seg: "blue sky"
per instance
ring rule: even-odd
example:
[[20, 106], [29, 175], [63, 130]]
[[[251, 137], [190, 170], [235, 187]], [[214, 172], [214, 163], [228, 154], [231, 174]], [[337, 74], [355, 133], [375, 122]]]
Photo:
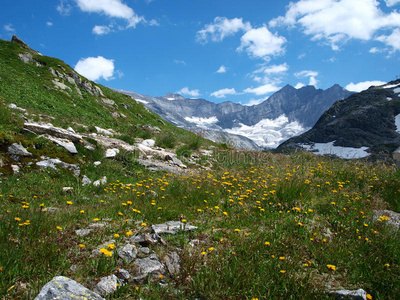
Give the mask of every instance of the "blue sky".
[[256, 104], [287, 84], [297, 87], [310, 84], [325, 89], [337, 83], [357, 92], [373, 84], [378, 84], [396, 79], [400, 73], [400, 0], [298, 0], [294, 1], [258, 0], [14, 0], [5, 0], [0, 3], [0, 39], [9, 40], [14, 33], [42, 54], [59, 58], [90, 79], [107, 86], [153, 96], [162, 96], [169, 92], [178, 93], [189, 98], [202, 98], [216, 102], [229, 101], [245, 104]]

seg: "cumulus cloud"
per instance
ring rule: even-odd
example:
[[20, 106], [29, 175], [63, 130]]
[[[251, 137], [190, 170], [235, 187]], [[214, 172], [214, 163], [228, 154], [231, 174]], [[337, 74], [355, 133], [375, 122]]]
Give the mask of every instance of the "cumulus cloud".
[[400, 0], [385, 0], [387, 6], [390, 7], [395, 5], [399, 3], [400, 3]]
[[10, 23], [5, 25], [4, 26], [4, 30], [11, 33], [17, 32], [16, 31], [13, 26], [14, 25]]
[[356, 84], [352, 82], [345, 87], [345, 89], [350, 90], [348, 91], [360, 92], [367, 89], [372, 86], [378, 86], [386, 84], [386, 82], [380, 81], [364, 81], [366, 82], [362, 82], [356, 83]]
[[282, 89], [274, 84], [267, 84], [254, 88], [248, 88], [244, 90], [244, 93], [252, 93], [256, 95], [264, 95], [269, 93], [279, 91], [277, 90]]
[[144, 17], [137, 15], [132, 8], [123, 3], [119, 0], [75, 0], [77, 3], [79, 8], [84, 12], [95, 13], [99, 13], [107, 15], [108, 17], [124, 19], [128, 22], [128, 27], [135, 27], [140, 22], [145, 20]]
[[199, 90], [197, 89], [191, 90], [187, 87], [185, 87], [180, 90], [175, 92], [176, 94], [187, 95], [192, 97], [196, 97], [200, 96]]
[[[285, 16], [281, 16], [270, 21], [269, 26], [283, 26], [294, 27], [299, 26], [304, 33], [311, 36], [313, 40], [322, 40], [329, 44], [333, 50], [338, 50], [341, 43], [351, 39], [357, 39], [366, 41], [372, 39], [378, 30], [393, 28], [400, 26], [400, 15], [396, 10], [386, 15], [379, 7], [379, 2], [375, 0], [302, 0], [295, 2], [290, 2]], [[393, 5], [400, 0], [387, 0], [388, 5]]]
[[46, 25], [50, 27], [51, 26], [53, 26], [53, 23], [49, 21], [45, 23], [47, 24]]
[[230, 88], [226, 88], [224, 89], [223, 89], [216, 91], [212, 93], [211, 92], [211, 96], [213, 96], [217, 98], [226, 98], [226, 95], [236, 95], [237, 93], [234, 88], [228, 89]]
[[253, 106], [258, 105], [267, 100], [270, 97], [264, 97], [266, 98], [257, 99], [253, 99], [249, 100], [249, 102], [245, 104], [242, 105], [247, 106]]
[[249, 22], [243, 23], [242, 18], [229, 19], [225, 17], [216, 17], [213, 23], [205, 25], [203, 29], [197, 32], [196, 37], [197, 42], [205, 44], [210, 40], [214, 42], [221, 42], [225, 37], [233, 35], [240, 31], [246, 31], [251, 29], [251, 26]]
[[246, 51], [249, 56], [256, 58], [262, 58], [266, 60], [270, 60], [270, 56], [275, 56], [283, 54], [285, 51], [283, 46], [286, 42], [286, 40], [283, 36], [279, 36], [270, 32], [265, 25], [259, 28], [254, 28], [246, 32], [241, 38], [241, 43], [237, 50], [240, 51]]
[[[387, 36], [383, 35], [376, 38], [376, 40], [380, 41], [391, 47], [395, 50], [400, 50], [400, 28], [399, 30], [398, 28], [394, 30], [391, 35]], [[372, 48], [370, 51], [371, 52]]]
[[295, 89], [299, 89], [305, 86], [303, 83], [300, 82], [296, 84]]
[[110, 26], [101, 26], [97, 25], [93, 28], [92, 32], [95, 34], [100, 35], [104, 35], [110, 33], [112, 30]]
[[215, 72], [218, 73], [226, 73], [226, 71], [227, 71], [225, 66], [223, 65], [219, 66], [221, 67]]
[[109, 80], [113, 79], [114, 71], [114, 60], [105, 58], [101, 56], [93, 57], [83, 58], [79, 60], [75, 67], [75, 71], [76, 71], [90, 80], [94, 81], [102, 78], [108, 81]]
[[186, 62], [182, 60], [176, 60], [178, 59], [174, 60], [175, 65], [176, 64], [179, 64], [186, 65]]
[[317, 87], [318, 81], [316, 78], [319, 74], [318, 72], [309, 70], [302, 70], [304, 71], [296, 72], [294, 75], [298, 78], [309, 78], [309, 85], [311, 85]]

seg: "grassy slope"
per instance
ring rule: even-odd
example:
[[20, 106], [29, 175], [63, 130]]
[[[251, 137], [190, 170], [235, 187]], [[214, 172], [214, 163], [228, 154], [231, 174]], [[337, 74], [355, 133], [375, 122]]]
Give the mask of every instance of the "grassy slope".
[[[156, 281], [137, 286], [133, 283], [126, 285], [107, 298], [130, 299], [282, 299], [327, 299], [326, 287], [355, 289], [363, 288], [375, 299], [396, 299], [400, 292], [398, 281], [400, 274], [400, 233], [386, 225], [386, 221], [372, 222], [373, 208], [387, 208], [400, 212], [400, 195], [399, 172], [393, 166], [375, 165], [363, 161], [349, 162], [318, 157], [308, 154], [276, 155], [268, 153], [238, 152], [223, 151], [214, 153], [216, 161], [212, 171], [197, 174], [177, 175], [147, 172], [132, 160], [103, 160], [101, 149], [91, 152], [78, 145], [79, 155], [71, 157], [64, 153], [65, 157], [79, 163], [82, 173], [94, 180], [106, 175], [109, 183], [102, 187], [81, 186], [80, 180], [65, 170], [39, 170], [27, 164], [20, 174], [0, 176], [0, 299], [33, 299], [45, 283], [55, 276], [64, 275], [92, 288], [100, 277], [112, 274], [120, 266], [132, 272], [133, 265], [122, 262], [114, 252], [112, 257], [89, 257], [94, 248], [118, 234], [115, 244], [117, 248], [125, 243], [127, 232], [141, 233], [150, 231], [150, 225], [181, 218], [199, 227], [196, 231], [166, 237], [168, 248], [157, 245], [150, 246], [161, 257], [170, 249], [183, 249], [179, 252], [183, 262], [182, 273], [163, 277], [168, 286], [163, 288]], [[37, 68], [22, 64], [11, 55], [8, 60], [22, 69], [14, 71], [1, 60], [1, 69], [8, 67], [10, 75], [1, 73], [1, 81], [10, 77], [8, 85], [0, 84], [3, 101], [25, 107], [34, 100], [42, 103], [29, 109], [41, 112], [41, 106], [47, 107], [46, 113], [56, 115], [58, 108], [46, 104], [48, 95], [33, 83], [37, 78], [24, 75], [23, 68], [38, 72]], [[21, 123], [10, 110], [0, 105], [2, 139], [20, 139], [27, 143], [37, 143], [34, 137], [19, 134]], [[104, 231], [96, 231], [85, 237], [78, 237], [73, 231], [96, 222], [104, 222], [108, 225]], [[107, 122], [82, 108], [83, 115], [74, 116], [81, 122]], [[146, 113], [143, 107], [122, 96], [116, 95], [112, 100], [123, 101], [141, 113]], [[17, 51], [16, 45], [1, 42], [3, 52]], [[14, 81], [24, 84], [35, 97], [26, 94]], [[42, 211], [42, 207], [58, 207], [60, 211], [52, 213]], [[196, 249], [187, 244], [193, 238], [201, 241]], [[93, 110], [98, 106], [91, 96], [86, 95]], [[73, 192], [63, 193], [62, 187], [74, 187]], [[13, 83], [19, 98], [7, 87]], [[156, 124], [156, 116], [149, 115], [149, 123]], [[61, 110], [60, 125], [67, 125], [68, 118], [63, 121]], [[123, 131], [124, 125], [116, 125], [111, 128]], [[96, 160], [102, 160], [102, 164], [96, 167], [92, 164]], [[73, 273], [69, 268], [74, 264], [79, 266]], [[113, 124], [111, 120], [101, 127], [108, 128]], [[334, 265], [336, 270], [329, 269], [326, 265]], [[145, 192], [154, 190], [157, 195]]]

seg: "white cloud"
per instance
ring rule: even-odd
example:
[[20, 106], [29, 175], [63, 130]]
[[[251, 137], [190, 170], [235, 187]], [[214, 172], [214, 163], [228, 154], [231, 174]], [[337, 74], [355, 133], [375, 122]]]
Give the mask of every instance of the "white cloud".
[[192, 97], [196, 97], [200, 96], [199, 90], [197, 89], [191, 90], [187, 87], [185, 87], [180, 90], [174, 93], [184, 95], [188, 95]]
[[68, 2], [68, 0], [60, 0], [60, 2], [58, 6], [56, 8], [58, 12], [62, 15], [66, 16], [69, 15], [72, 9], [72, 7]]
[[[270, 21], [269, 25], [274, 26], [285, 25], [291, 27], [299, 26], [306, 35], [311, 35], [313, 40], [321, 40], [326, 42], [331, 46], [333, 50], [338, 50], [340, 44], [350, 39], [371, 40], [376, 32], [381, 29], [385, 29], [394, 28], [400, 26], [400, 15], [396, 10], [386, 15], [379, 7], [380, 3], [375, 0], [302, 0], [290, 3], [285, 16], [281, 16]], [[386, 3], [392, 4], [400, 0], [393, 0]]]
[[400, 0], [385, 0], [387, 6], [390, 7], [395, 5], [399, 3], [400, 3]]
[[148, 25], [153, 26], [160, 26], [159, 22], [155, 19], [153, 19], [149, 21], [148, 24]]
[[366, 81], [364, 82], [360, 82], [356, 84], [352, 82], [345, 87], [345, 89], [350, 90], [348, 91], [360, 92], [367, 89], [371, 86], [378, 86], [386, 84], [386, 82], [380, 81]]
[[97, 25], [93, 28], [92, 32], [95, 34], [100, 35], [104, 35], [110, 33], [112, 31], [111, 27], [107, 26], [101, 26]]
[[253, 106], [258, 105], [267, 100], [270, 97], [264, 97], [266, 98], [257, 99], [253, 99], [249, 100], [249, 102], [245, 104], [242, 105], [247, 106]]
[[394, 50], [400, 50], [400, 29], [396, 28], [392, 33], [391, 35], [387, 36], [383, 35], [376, 38], [376, 40], [380, 41], [384, 43], [389, 46], [393, 47]]
[[289, 68], [286, 62], [285, 64], [277, 65], [273, 65], [267, 66], [269, 65], [264, 65], [260, 68], [253, 72], [256, 73], [263, 73], [268, 75], [269, 74], [274, 74], [285, 73], [287, 72]]
[[258, 95], [264, 95], [273, 92], [277, 91], [281, 88], [273, 84], [267, 84], [254, 88], [248, 88], [244, 90], [244, 93], [252, 93]]
[[271, 33], [265, 25], [263, 27], [250, 29], [242, 36], [241, 41], [241, 45], [236, 50], [241, 51], [246, 50], [249, 56], [256, 58], [262, 58], [266, 60], [270, 60], [270, 56], [276, 56], [284, 53], [285, 51], [283, 47], [286, 42], [285, 38], [276, 34]]
[[318, 72], [309, 70], [302, 70], [304, 71], [296, 72], [294, 75], [298, 78], [309, 78], [309, 85], [317, 87], [318, 81], [316, 78], [319, 74]]
[[243, 23], [242, 18], [227, 19], [226, 17], [216, 17], [213, 23], [205, 25], [204, 29], [197, 32], [196, 37], [196, 41], [200, 43], [207, 43], [210, 38], [214, 42], [221, 42], [224, 38], [228, 36], [233, 35], [242, 30], [246, 31], [251, 29], [251, 26], [249, 22]]
[[295, 89], [299, 89], [305, 86], [303, 83], [300, 82], [296, 84]]
[[45, 23], [47, 24], [45, 25], [49, 26], [53, 26], [53, 23], [49, 21]]
[[230, 88], [224, 88], [226, 89], [222, 89], [214, 92], [209, 96], [213, 96], [217, 98], [226, 98], [226, 95], [236, 95], [237, 93], [234, 88], [228, 89]]
[[221, 67], [215, 72], [218, 73], [226, 73], [226, 71], [227, 71], [225, 66], [223, 65], [219, 66]]
[[74, 0], [77, 2], [78, 6], [82, 11], [92, 13], [102, 13], [110, 17], [125, 19], [128, 23], [128, 27], [134, 27], [140, 22], [145, 20], [142, 16], [138, 16], [130, 7], [123, 3], [119, 0]]
[[113, 79], [114, 71], [114, 60], [105, 58], [101, 56], [93, 57], [83, 58], [79, 60], [75, 67], [75, 71], [86, 77], [91, 80], [95, 81], [101, 78], [108, 80]]
[[176, 64], [179, 64], [186, 65], [186, 62], [182, 60], [176, 60], [178, 59], [174, 60], [175, 65]]
[[379, 53], [386, 52], [386, 49], [382, 49], [375, 47], [374, 47], [370, 49], [369, 52], [370, 53]]
[[13, 26], [14, 25], [10, 23], [5, 25], [4, 26], [4, 30], [11, 33], [17, 32], [16, 31]]

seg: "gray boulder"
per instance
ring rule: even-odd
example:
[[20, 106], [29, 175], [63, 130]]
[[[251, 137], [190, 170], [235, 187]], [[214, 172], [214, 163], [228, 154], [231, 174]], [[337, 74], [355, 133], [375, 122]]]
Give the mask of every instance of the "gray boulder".
[[164, 265], [160, 262], [156, 256], [152, 256], [141, 259], [136, 259], [135, 261], [135, 265], [137, 269], [137, 277], [136, 275], [133, 280], [140, 281], [144, 279], [149, 275], [162, 275], [166, 273], [166, 271]]
[[28, 152], [26, 148], [25, 148], [20, 144], [14, 143], [8, 147], [8, 152], [15, 155], [23, 156], [27, 157], [33, 155], [29, 152]]
[[116, 291], [118, 287], [118, 280], [117, 276], [113, 275], [112, 275], [105, 277], [101, 278], [100, 282], [97, 284], [94, 290], [98, 293], [103, 296], [107, 296], [107, 295], [112, 293]]
[[42, 300], [65, 299], [77, 299], [84, 300], [82, 299], [91, 300], [105, 300], [99, 294], [90, 290], [86, 288], [82, 285], [73, 280], [63, 276], [55, 277], [43, 287], [38, 295], [34, 300]]
[[179, 232], [180, 231], [191, 231], [197, 229], [198, 227], [190, 225], [186, 223], [183, 223], [179, 221], [170, 221], [162, 224], [152, 225], [152, 229], [157, 235], [162, 234], [175, 234]]
[[366, 295], [367, 297], [367, 293], [363, 289], [359, 289], [357, 290], [342, 290], [330, 291], [329, 294], [334, 295], [337, 300], [345, 299], [360, 300], [367, 300]]
[[53, 137], [59, 137], [57, 138], [67, 139], [73, 142], [78, 142], [82, 140], [82, 136], [78, 134], [73, 133], [65, 129], [53, 126], [52, 124], [46, 124], [31, 122], [28, 122], [24, 123], [24, 128], [39, 134], [47, 134]]
[[180, 272], [181, 262], [179, 255], [178, 256], [177, 252], [169, 252], [165, 258], [164, 260], [167, 268], [170, 274], [176, 274]]
[[90, 185], [92, 182], [85, 174], [82, 179], [82, 186]]
[[15, 35], [13, 35], [11, 41], [12, 42], [13, 42], [29, 47], [25, 42], [22, 42], [24, 41]]
[[131, 244], [128, 244], [118, 249], [118, 254], [125, 262], [129, 264], [130, 263], [136, 258], [138, 252], [136, 246], [135, 246]]

